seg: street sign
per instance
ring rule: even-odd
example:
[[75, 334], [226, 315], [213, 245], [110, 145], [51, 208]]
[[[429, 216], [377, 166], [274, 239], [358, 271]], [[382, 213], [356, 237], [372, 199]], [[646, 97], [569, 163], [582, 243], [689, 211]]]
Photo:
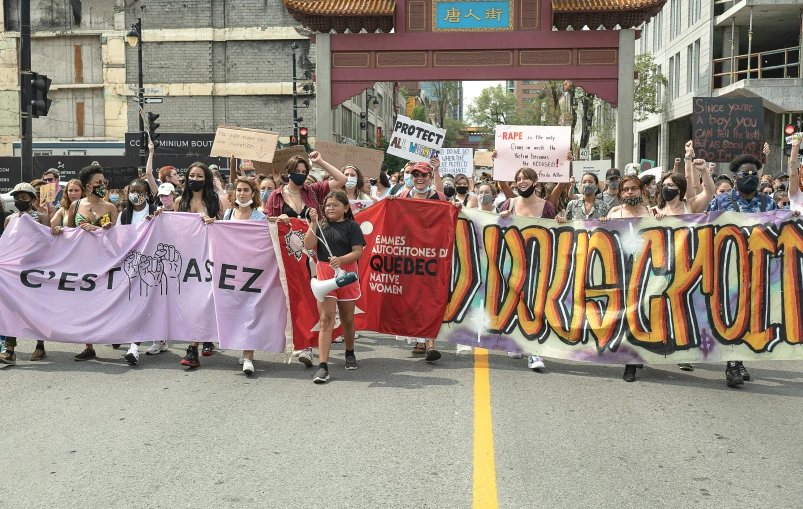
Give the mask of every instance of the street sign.
[[144, 97], [143, 100], [145, 104], [162, 104], [164, 98], [162, 97]]
[[[164, 93], [164, 87], [143, 87], [143, 94], [148, 95], [148, 94], [159, 95]], [[128, 86], [130, 90], [136, 92], [138, 88], [134, 85], [129, 84]]]
[[582, 160], [586, 161], [590, 160], [590, 153], [589, 149], [585, 148], [580, 148], [579, 151], [579, 159]]

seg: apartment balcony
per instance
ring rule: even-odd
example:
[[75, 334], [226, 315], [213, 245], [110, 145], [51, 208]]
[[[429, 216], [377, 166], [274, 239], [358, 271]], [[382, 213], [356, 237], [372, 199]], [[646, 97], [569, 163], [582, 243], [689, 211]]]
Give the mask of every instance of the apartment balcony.
[[712, 91], [748, 78], [751, 80], [801, 78], [801, 46], [771, 50], [758, 53], [739, 55], [715, 59], [712, 62], [713, 69], [712, 74]]

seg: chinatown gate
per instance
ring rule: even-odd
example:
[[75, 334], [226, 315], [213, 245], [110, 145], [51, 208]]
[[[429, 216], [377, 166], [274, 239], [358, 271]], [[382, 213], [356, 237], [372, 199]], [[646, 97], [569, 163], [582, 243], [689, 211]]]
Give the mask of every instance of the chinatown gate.
[[[571, 80], [576, 85], [610, 103], [617, 111], [616, 146], [616, 165], [620, 168], [631, 161], [633, 149], [634, 60], [636, 31], [630, 28], [639, 25], [660, 11], [666, 0], [283, 0], [290, 14], [315, 34], [317, 69], [316, 133], [318, 138], [331, 140], [333, 111], [342, 102], [379, 82], [491, 80]], [[627, 29], [613, 30], [617, 25]], [[581, 30], [586, 25], [592, 30]]]

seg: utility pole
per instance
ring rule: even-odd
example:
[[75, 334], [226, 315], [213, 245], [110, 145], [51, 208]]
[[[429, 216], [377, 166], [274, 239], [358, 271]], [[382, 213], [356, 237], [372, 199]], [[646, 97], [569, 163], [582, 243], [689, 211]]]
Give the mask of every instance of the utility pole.
[[298, 143], [299, 137], [299, 124], [297, 110], [297, 88], [296, 84], [297, 80], [296, 55], [295, 51], [299, 47], [294, 41], [291, 45], [292, 55], [292, 84], [293, 106], [293, 134], [297, 144]]
[[30, 93], [32, 89], [31, 84], [31, 43], [30, 20], [30, 0], [20, 0], [20, 10], [19, 14], [20, 24], [20, 65], [19, 69], [20, 97], [20, 128], [21, 150], [21, 164], [23, 179], [33, 178], [33, 170], [32, 131], [31, 100]]

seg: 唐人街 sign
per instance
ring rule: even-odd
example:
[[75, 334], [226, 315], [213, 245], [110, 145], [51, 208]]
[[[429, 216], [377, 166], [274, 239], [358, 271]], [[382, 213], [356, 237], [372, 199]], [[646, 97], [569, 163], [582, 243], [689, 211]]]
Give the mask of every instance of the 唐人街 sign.
[[506, 31], [513, 30], [513, 2], [509, 0], [490, 1], [486, 0], [433, 0], [434, 8], [433, 31]]
[[537, 172], [539, 181], [544, 182], [569, 182], [570, 164], [567, 158], [570, 147], [571, 128], [567, 126], [516, 126], [498, 125], [495, 132], [495, 145], [497, 156], [494, 162], [494, 179], [500, 181], [513, 181], [516, 171], [522, 168], [531, 168]]
[[803, 302], [800, 298], [803, 276], [800, 260], [803, 255], [803, 224], [788, 211], [755, 214], [719, 213], [652, 218], [600, 221], [582, 220], [559, 225], [555, 221], [514, 216], [509, 219], [463, 207], [457, 226], [450, 300], [438, 338], [486, 348], [514, 350], [556, 358], [616, 364], [714, 362], [732, 360], [803, 359]]
[[750, 154], [764, 162], [763, 147], [765, 141], [764, 132], [764, 110], [763, 101], [760, 97], [752, 98], [740, 97], [736, 98], [718, 97], [694, 97], [693, 102], [693, 139], [696, 156], [709, 162], [730, 162], [738, 156], [744, 154]]
[[458, 174], [471, 175], [473, 171], [473, 149], [469, 148], [442, 148], [439, 158], [440, 162], [439, 173], [442, 175], [453, 175]]
[[410, 119], [399, 114], [388, 146], [387, 153], [407, 160], [419, 162], [428, 162], [432, 159], [439, 157], [441, 147], [444, 141], [446, 130], [438, 128], [430, 124]]
[[278, 133], [260, 130], [242, 128], [230, 126], [222, 126], [217, 129], [213, 145], [209, 155], [213, 156], [228, 157], [232, 156], [242, 159], [246, 159], [254, 161], [272, 162], [278, 139]]

